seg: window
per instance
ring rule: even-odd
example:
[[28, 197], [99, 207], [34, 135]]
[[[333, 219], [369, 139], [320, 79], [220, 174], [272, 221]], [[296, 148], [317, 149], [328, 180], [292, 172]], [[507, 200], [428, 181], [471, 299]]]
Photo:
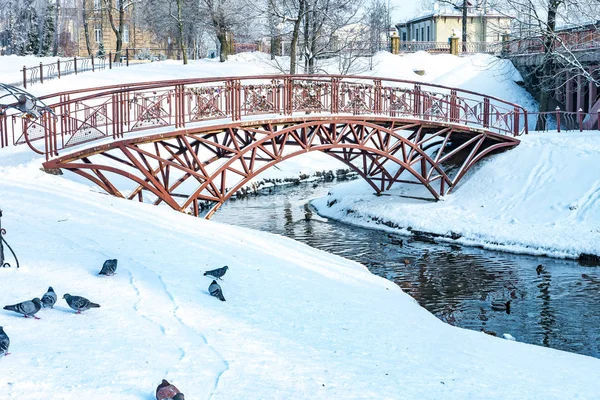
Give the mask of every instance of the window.
[[421, 27], [421, 39], [423, 42], [425, 38], [424, 35], [424, 29], [425, 28]]
[[95, 10], [97, 11], [101, 9], [101, 0], [94, 0], [93, 4], [94, 10]]
[[418, 28], [415, 28], [415, 40], [418, 41], [419, 39], [419, 32]]
[[402, 32], [402, 41], [406, 41], [407, 39], [407, 34], [406, 32]]
[[428, 42], [431, 41], [430, 38], [430, 26], [427, 26], [427, 40]]
[[95, 39], [96, 43], [101, 43], [102, 41], [102, 26], [100, 25], [95, 25], [94, 30], [95, 35]]
[[122, 39], [123, 43], [129, 43], [129, 28], [126, 24], [125, 26], [124, 24], [122, 34]]

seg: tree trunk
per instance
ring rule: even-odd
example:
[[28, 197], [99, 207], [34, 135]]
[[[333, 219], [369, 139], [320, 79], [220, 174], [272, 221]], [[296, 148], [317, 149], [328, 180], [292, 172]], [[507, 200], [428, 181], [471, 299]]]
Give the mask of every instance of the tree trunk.
[[125, 6], [125, 0], [117, 0], [119, 6], [118, 10], [119, 16], [119, 22], [118, 29], [114, 22], [113, 13], [112, 0], [106, 0], [105, 2], [111, 27], [116, 36], [116, 49], [114, 58], [114, 62], [121, 62], [122, 40], [123, 26], [124, 22]]
[[90, 42], [89, 34], [88, 19], [86, 7], [86, 2], [82, 0], [82, 15], [84, 31], [84, 35], [86, 44], [86, 48], [88, 53], [88, 56], [92, 56], [92, 52]]
[[297, 63], [296, 59], [297, 57], [297, 53], [296, 49], [298, 41], [301, 23], [304, 15], [305, 3], [306, 0], [299, 0], [299, 5], [298, 16], [295, 22], [292, 34], [292, 38], [290, 47], [290, 74], [296, 74], [296, 69]]
[[177, 0], [178, 16], [177, 22], [178, 28], [180, 48], [181, 52], [182, 52], [183, 64], [186, 65], [188, 64], [187, 50], [184, 38], [183, 28], [182, 13], [182, 6], [183, 0]]
[[309, 52], [310, 56], [308, 64], [308, 73], [312, 75], [316, 70], [316, 61], [317, 45], [317, 41], [320, 36], [320, 25], [315, 14], [316, 4], [313, 4], [312, 14], [311, 35], [310, 45]]
[[229, 54], [230, 47], [228, 41], [228, 37], [227, 33], [224, 29], [220, 28], [221, 29], [217, 31], [217, 38], [219, 42], [220, 46], [220, 62], [224, 62], [227, 61], [227, 58]]
[[59, 16], [60, 4], [60, 0], [56, 0], [55, 9], [55, 28], [53, 40], [53, 48], [52, 55], [57, 57], [59, 45]]
[[[540, 84], [540, 98], [539, 111], [544, 112], [549, 111], [550, 95], [551, 85], [546, 84], [547, 80], [552, 78], [554, 42], [555, 36], [556, 17], [558, 8], [562, 1], [560, 0], [551, 0], [548, 5], [548, 11], [546, 29], [544, 33], [544, 57], [542, 62]], [[546, 120], [540, 115], [538, 120], [536, 129], [541, 130], [545, 129]]]
[[302, 55], [304, 58], [304, 74], [309, 70], [309, 61], [310, 57], [309, 50], [309, 44], [311, 41], [311, 32], [310, 30], [312, 13], [311, 15], [311, 5], [310, 0], [306, 0], [306, 8], [304, 16], [304, 40], [302, 48]]

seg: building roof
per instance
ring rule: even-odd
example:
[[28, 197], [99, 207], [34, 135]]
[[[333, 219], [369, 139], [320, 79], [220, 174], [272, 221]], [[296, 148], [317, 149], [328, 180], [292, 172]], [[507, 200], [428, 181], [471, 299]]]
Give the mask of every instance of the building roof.
[[[438, 3], [434, 3], [433, 9], [422, 13], [415, 17], [405, 22], [396, 23], [396, 26], [403, 26], [431, 19], [437, 17], [447, 17], [462, 18], [462, 8], [455, 8], [451, 6], [441, 5]], [[509, 15], [501, 13], [493, 9], [489, 8], [486, 9], [469, 7], [467, 17], [490, 18], [515, 18]]]

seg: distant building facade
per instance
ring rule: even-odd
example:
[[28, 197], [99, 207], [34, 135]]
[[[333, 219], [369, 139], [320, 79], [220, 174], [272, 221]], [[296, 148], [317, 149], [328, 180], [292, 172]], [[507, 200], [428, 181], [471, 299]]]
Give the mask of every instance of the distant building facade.
[[[432, 11], [420, 15], [406, 22], [396, 24], [400, 40], [404, 42], [446, 42], [453, 33], [461, 38], [462, 30], [462, 9], [442, 8], [436, 2]], [[469, 8], [467, 26], [467, 42], [497, 42], [501, 40], [502, 34], [510, 29], [513, 18], [499, 13], [489, 8]]]
[[[111, 26], [107, 9], [103, 0], [80, 0], [85, 3], [85, 8], [87, 12], [89, 44], [93, 54], [97, 54], [102, 43], [105, 54], [116, 52], [116, 35]], [[136, 17], [135, 2], [133, 5], [125, 9], [122, 39], [122, 48], [123, 52], [127, 48], [167, 48], [168, 44], [159, 43], [154, 39], [154, 35], [147, 30], [143, 29], [143, 25], [137, 21], [141, 18]], [[87, 56], [87, 48], [82, 13], [80, 12], [77, 28], [73, 36], [77, 44], [77, 55], [83, 56]], [[119, 14], [117, 10], [113, 8], [112, 13], [113, 19], [118, 29]], [[117, 7], [118, 3], [125, 0], [112, 0], [113, 7]]]

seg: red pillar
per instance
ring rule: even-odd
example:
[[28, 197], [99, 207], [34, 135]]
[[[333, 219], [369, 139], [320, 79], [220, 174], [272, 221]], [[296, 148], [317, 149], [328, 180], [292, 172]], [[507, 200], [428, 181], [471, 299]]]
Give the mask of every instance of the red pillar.
[[574, 111], [582, 110], [586, 113], [586, 110], [584, 110], [585, 104], [585, 90], [586, 88], [584, 84], [583, 78], [580, 74], [577, 78], [577, 103], [576, 110]]
[[588, 94], [589, 102], [589, 106], [590, 110], [587, 112], [592, 112], [592, 108], [594, 105], [596, 101], [596, 97], [598, 93], [598, 86], [593, 82], [589, 82]]
[[567, 112], [571, 112], [575, 111], [573, 101], [573, 92], [574, 94], [573, 85], [573, 79], [571, 79], [570, 73], [566, 73], [565, 97], [565, 111]]

